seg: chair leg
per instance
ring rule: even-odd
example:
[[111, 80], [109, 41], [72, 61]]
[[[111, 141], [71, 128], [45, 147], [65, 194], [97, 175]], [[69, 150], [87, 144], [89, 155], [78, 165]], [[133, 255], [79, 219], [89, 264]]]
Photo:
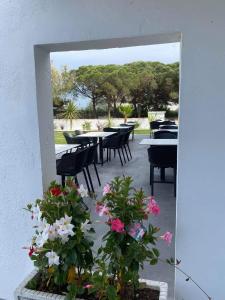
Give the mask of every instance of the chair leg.
[[124, 160], [125, 164], [126, 162], [126, 161], [124, 153], [123, 146], [119, 149], [121, 149]]
[[177, 169], [175, 168], [173, 169], [174, 175], [174, 197], [176, 197], [176, 191], [177, 183], [176, 185], [177, 177]]
[[101, 186], [101, 183], [98, 172], [95, 162], [93, 163], [96, 175], [98, 180], [99, 186]]
[[150, 165], [150, 178], [151, 192], [152, 197], [154, 194], [154, 167]]
[[116, 156], [116, 150], [114, 148], [114, 159]]
[[109, 149], [109, 161], [111, 161], [111, 149]]
[[123, 165], [123, 164], [121, 156], [120, 149], [117, 149], [118, 151], [119, 156], [122, 167]]
[[131, 151], [129, 145], [130, 144], [127, 144], [128, 150], [131, 158], [132, 160], [132, 156]]
[[126, 147], [126, 145], [124, 145], [124, 149], [127, 157], [128, 162], [130, 160], [128, 154]]
[[83, 169], [83, 173], [87, 187], [89, 193], [91, 193], [90, 187], [88, 181], [87, 175], [85, 171], [85, 169]]
[[65, 187], [65, 176], [63, 174], [61, 177], [61, 182], [63, 187]]
[[79, 182], [78, 181], [77, 176], [75, 176], [74, 179], [76, 185], [79, 186]]
[[93, 185], [92, 179], [90, 174], [88, 166], [86, 168], [87, 174], [90, 184], [91, 188], [94, 194], [95, 191]]
[[109, 149], [107, 147], [107, 163], [109, 160]]
[[165, 181], [165, 168], [160, 168], [160, 175], [161, 181]]

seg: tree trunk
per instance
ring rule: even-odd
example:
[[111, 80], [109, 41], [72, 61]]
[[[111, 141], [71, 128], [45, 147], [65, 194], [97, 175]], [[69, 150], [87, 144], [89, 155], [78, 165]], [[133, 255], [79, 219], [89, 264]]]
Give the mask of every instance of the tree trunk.
[[116, 109], [117, 111], [116, 103], [116, 99], [114, 99], [113, 102], [113, 106], [114, 118], [116, 115]]
[[112, 119], [111, 118], [111, 106], [109, 102], [108, 103], [108, 120]]
[[96, 98], [93, 97], [92, 99], [93, 109], [93, 114], [94, 118], [97, 118], [97, 114], [96, 105]]

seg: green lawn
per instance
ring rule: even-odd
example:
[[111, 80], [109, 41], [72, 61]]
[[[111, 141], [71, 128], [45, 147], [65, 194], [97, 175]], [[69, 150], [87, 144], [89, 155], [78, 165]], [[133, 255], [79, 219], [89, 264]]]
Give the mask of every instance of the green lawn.
[[[62, 132], [60, 131], [56, 131], [54, 132], [55, 142], [57, 144], [65, 144], [66, 142]], [[135, 129], [135, 134], [145, 134], [149, 135], [149, 132], [151, 132], [147, 129], [137, 129], [136, 131]]]

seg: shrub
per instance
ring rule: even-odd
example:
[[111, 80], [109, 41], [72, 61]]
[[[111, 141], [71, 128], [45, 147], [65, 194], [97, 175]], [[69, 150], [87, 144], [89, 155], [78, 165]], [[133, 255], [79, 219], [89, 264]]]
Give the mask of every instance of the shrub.
[[34, 204], [28, 204], [27, 209], [31, 214], [35, 231], [29, 251], [29, 255], [34, 264], [38, 269], [38, 275], [28, 284], [37, 290], [57, 292], [68, 292], [67, 299], [71, 299], [78, 294], [82, 294], [84, 290], [83, 286], [85, 281], [89, 277], [93, 264], [93, 257], [91, 248], [94, 242], [90, 240], [90, 233], [93, 232], [93, 228], [86, 228], [90, 222], [90, 217], [83, 204], [82, 196], [87, 196], [87, 192], [83, 187], [77, 188], [72, 181], [68, 181], [65, 189], [53, 181], [42, 199], [37, 199]]
[[167, 110], [165, 114], [165, 117], [168, 119], [177, 119], [178, 117], [178, 110], [173, 110], [175, 111], [171, 110]]
[[[103, 193], [103, 198], [96, 204], [96, 212], [101, 216], [105, 215], [109, 218], [106, 223], [109, 229], [103, 238], [103, 242], [98, 251], [98, 257], [97, 262], [99, 267], [92, 279], [93, 286], [91, 290], [97, 292], [99, 299], [128, 299], [133, 299], [134, 293], [139, 286], [139, 270], [144, 267], [145, 260], [154, 266], [158, 261], [159, 252], [155, 246], [159, 237], [156, 236], [160, 229], [150, 224], [148, 226], [144, 225], [144, 221], [148, 219], [150, 215], [159, 215], [160, 209], [155, 200], [151, 197], [146, 197], [142, 189], [137, 190], [132, 187], [132, 177], [127, 177], [121, 178], [117, 177], [109, 184], [105, 186]], [[160, 237], [170, 243], [172, 235], [168, 232]]]
[[91, 122], [87, 121], [86, 121], [82, 124], [83, 130], [85, 130], [90, 131], [91, 129]]

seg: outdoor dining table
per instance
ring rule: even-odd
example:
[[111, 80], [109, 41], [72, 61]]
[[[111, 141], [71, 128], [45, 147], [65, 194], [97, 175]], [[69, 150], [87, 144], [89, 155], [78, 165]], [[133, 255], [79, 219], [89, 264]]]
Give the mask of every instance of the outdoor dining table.
[[97, 138], [99, 143], [99, 155], [101, 164], [103, 165], [103, 146], [102, 148], [103, 138], [105, 138], [116, 134], [119, 132], [107, 132], [101, 131], [98, 131], [94, 132], [89, 132], [82, 134], [76, 136], [79, 137], [84, 137], [93, 138]]
[[149, 139], [144, 139], [139, 143], [140, 145], [159, 146], [177, 146], [178, 144], [178, 139], [155, 139], [147, 138]]
[[77, 148], [81, 145], [79, 144], [55, 144], [55, 153], [56, 155], [60, 154], [64, 152], [70, 152], [75, 148]]

